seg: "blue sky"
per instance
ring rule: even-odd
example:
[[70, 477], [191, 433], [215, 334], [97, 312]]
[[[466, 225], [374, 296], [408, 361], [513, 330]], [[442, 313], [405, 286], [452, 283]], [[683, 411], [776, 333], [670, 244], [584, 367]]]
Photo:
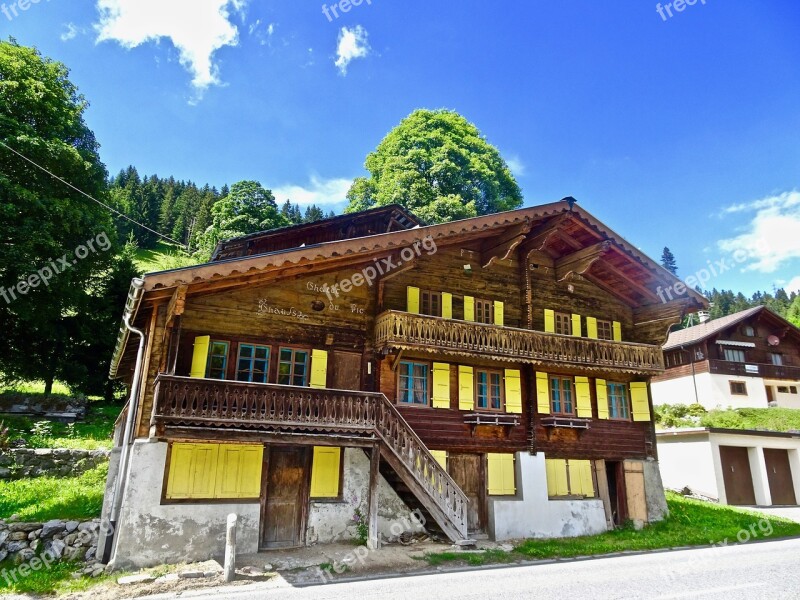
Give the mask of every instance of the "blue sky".
[[100, 140], [102, 157], [112, 174], [131, 163], [141, 171], [220, 185], [254, 178], [275, 191], [277, 198], [320, 203], [338, 212], [350, 181], [363, 173], [363, 159], [401, 119], [418, 107], [455, 109], [476, 124], [512, 166], [529, 205], [554, 201], [568, 195], [656, 259], [666, 244], [675, 252], [683, 278], [721, 260], [734, 267], [712, 278], [708, 285], [748, 292], [783, 284], [800, 291], [800, 27], [800, 5], [791, 0], [699, 0], [677, 12], [672, 2], [660, 17], [656, 2], [512, 1], [507, 3], [371, 0], [327, 18], [320, 0], [40, 0], [22, 9], [26, 0], [0, 0], [0, 36], [11, 36], [70, 66], [72, 79], [92, 104], [86, 119]]

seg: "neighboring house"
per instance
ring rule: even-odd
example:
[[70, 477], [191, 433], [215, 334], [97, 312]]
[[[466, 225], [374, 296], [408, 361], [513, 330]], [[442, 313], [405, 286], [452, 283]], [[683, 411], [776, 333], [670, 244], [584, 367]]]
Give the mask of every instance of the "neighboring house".
[[800, 408], [800, 329], [765, 307], [759, 306], [672, 333], [663, 348], [667, 370], [652, 379], [653, 404], [686, 404], [699, 403], [709, 410], [717, 408], [771, 407]]
[[712, 429], [688, 429], [658, 432], [658, 452], [664, 486], [674, 489], [690, 488], [695, 493], [718, 500], [721, 504], [742, 505], [796, 505], [800, 494], [800, 432], [787, 433], [747, 430]]
[[221, 555], [227, 514], [238, 513], [240, 552], [336, 541], [353, 537], [351, 498], [357, 497], [368, 522], [370, 546], [378, 546], [379, 536], [410, 527], [409, 511], [419, 511], [428, 529], [456, 542], [481, 536], [502, 539], [598, 533], [628, 519], [641, 523], [662, 518], [666, 508], [657, 462], [648, 381], [664, 369], [661, 346], [671, 325], [708, 304], [691, 290], [663, 304], [655, 290], [676, 285], [678, 280], [571, 200], [426, 227], [396, 205], [223, 242], [209, 264], [146, 275], [133, 283], [110, 373], [131, 385], [130, 400], [119, 420], [104, 512], [116, 529], [106, 540], [103, 554], [119, 567]]

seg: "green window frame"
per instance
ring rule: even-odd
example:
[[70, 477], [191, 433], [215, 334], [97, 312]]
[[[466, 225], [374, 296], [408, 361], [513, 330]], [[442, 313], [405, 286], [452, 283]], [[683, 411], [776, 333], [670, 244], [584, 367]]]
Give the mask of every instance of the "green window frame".
[[212, 341], [209, 347], [209, 357], [207, 369], [206, 378], [223, 380], [226, 378], [229, 343], [222, 341]]
[[308, 384], [310, 351], [290, 348], [280, 348], [279, 353], [279, 359], [277, 383], [281, 385], [291, 385], [305, 388]]
[[237, 370], [236, 377], [237, 381], [256, 383], [267, 383], [268, 379], [270, 351], [270, 347], [251, 344], [240, 344], [238, 349]]
[[607, 391], [609, 410], [609, 419], [630, 420], [630, 408], [627, 391], [627, 387], [624, 383], [607, 382]]

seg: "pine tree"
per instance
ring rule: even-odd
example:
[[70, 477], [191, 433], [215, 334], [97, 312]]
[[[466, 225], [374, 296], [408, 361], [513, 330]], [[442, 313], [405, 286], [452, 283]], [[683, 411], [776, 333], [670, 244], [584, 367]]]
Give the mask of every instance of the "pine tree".
[[678, 275], [677, 274], [678, 269], [675, 257], [668, 247], [664, 247], [661, 259], [661, 263], [663, 267], [674, 275]]

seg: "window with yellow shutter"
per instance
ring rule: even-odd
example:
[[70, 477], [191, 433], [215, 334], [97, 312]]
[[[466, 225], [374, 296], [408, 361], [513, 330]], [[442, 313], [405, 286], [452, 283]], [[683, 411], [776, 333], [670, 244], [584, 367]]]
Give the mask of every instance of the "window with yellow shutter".
[[167, 485], [164, 495], [165, 500], [203, 500], [226, 499], [230, 500], [259, 498], [261, 493], [261, 478], [263, 458], [263, 447], [255, 445], [172, 443], [169, 450]]
[[487, 456], [487, 465], [488, 469], [487, 484], [489, 495], [516, 495], [515, 470], [515, 454], [509, 454], [489, 453]]
[[341, 495], [341, 475], [342, 471], [341, 454], [341, 448], [335, 447], [314, 447], [310, 497], [314, 499], [339, 499]]
[[546, 459], [546, 470], [548, 494], [549, 498], [564, 498], [569, 499], [594, 498], [596, 494], [591, 462], [587, 460], [567, 459]]

